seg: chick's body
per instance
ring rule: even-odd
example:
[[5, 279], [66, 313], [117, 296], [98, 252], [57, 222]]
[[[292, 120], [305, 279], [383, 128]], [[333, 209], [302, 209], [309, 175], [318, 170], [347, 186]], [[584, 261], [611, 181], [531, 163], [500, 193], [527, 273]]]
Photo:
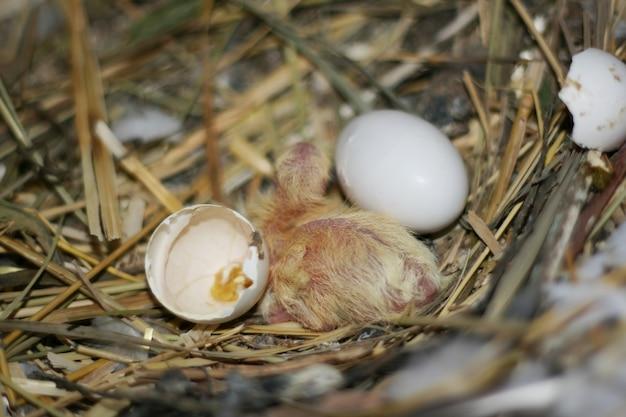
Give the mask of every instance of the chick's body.
[[351, 209], [326, 201], [323, 195], [328, 177], [329, 163], [318, 149], [309, 144], [298, 144], [289, 150], [277, 163], [277, 191], [261, 206], [260, 225], [269, 247], [271, 256], [270, 285], [261, 305], [261, 311], [269, 322], [294, 320], [311, 329], [328, 330], [347, 324], [390, 320], [410, 310], [418, 310], [429, 304], [441, 290], [442, 281], [433, 255], [422, 243], [413, 238], [405, 228], [387, 217], [367, 211]]

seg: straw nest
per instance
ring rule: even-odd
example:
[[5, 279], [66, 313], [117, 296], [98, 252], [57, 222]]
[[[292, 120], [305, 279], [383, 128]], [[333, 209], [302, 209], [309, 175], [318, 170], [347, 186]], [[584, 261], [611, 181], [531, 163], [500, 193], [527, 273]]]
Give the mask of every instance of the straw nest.
[[[34, 416], [251, 415], [504, 415], [537, 411], [543, 415], [581, 415], [591, 405], [594, 415], [621, 415], [624, 366], [624, 262], [607, 253], [626, 244], [615, 237], [603, 244], [624, 217], [626, 149], [601, 157], [592, 169], [587, 161], [593, 154], [571, 145], [571, 120], [556, 96], [572, 54], [592, 45], [626, 58], [623, 1], [478, 0], [348, 1], [309, 0], [253, 1], [29, 1], [1, 2], [0, 109], [5, 124], [0, 125], [0, 331], [0, 379], [6, 399], [4, 413]], [[272, 183], [275, 157], [291, 143], [308, 139], [331, 151], [340, 129], [353, 115], [375, 108], [396, 108], [418, 114], [439, 126], [462, 154], [470, 172], [471, 192], [464, 215], [445, 233], [426, 237], [453, 283], [432, 314], [314, 333], [293, 323], [267, 325], [255, 314], [221, 326], [192, 325], [168, 314], [149, 294], [142, 269], [146, 238], [168, 213], [187, 204], [217, 201], [245, 213], [248, 199]], [[106, 123], [125, 141], [123, 149], [108, 149], [93, 133], [98, 120]], [[594, 252], [601, 265], [592, 280], [581, 278], [583, 260]]]

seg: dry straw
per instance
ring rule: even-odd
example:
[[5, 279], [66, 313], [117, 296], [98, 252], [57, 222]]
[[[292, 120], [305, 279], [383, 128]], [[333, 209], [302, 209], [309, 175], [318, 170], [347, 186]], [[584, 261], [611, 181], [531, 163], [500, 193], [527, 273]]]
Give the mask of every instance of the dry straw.
[[[494, 388], [544, 342], [590, 306], [564, 317], [549, 309], [537, 315], [515, 310], [521, 292], [537, 294], [542, 281], [570, 273], [576, 257], [594, 250], [607, 231], [626, 218], [626, 153], [623, 149], [610, 157], [614, 175], [603, 190], [593, 190], [585, 179], [584, 152], [568, 143], [566, 115], [555, 94], [565, 77], [567, 58], [585, 46], [597, 46], [624, 56], [625, 46], [615, 38], [613, 29], [624, 13], [624, 1], [597, 2], [596, 10], [579, 8], [577, 1], [488, 1], [339, 2], [312, 0], [271, 2], [235, 1], [93, 2], [67, 0], [45, 4], [64, 13], [66, 23], [50, 20], [60, 29], [41, 39], [32, 20], [47, 13], [33, 2], [16, 2], [19, 12], [0, 2], [3, 29], [23, 47], [2, 50], [0, 93], [0, 164], [8, 169], [0, 179], [0, 256], [13, 262], [0, 264], [0, 332], [0, 380], [11, 406], [33, 405], [26, 416], [121, 416], [130, 403], [142, 408], [159, 397], [157, 381], [172, 369], [179, 369], [191, 388], [170, 404], [174, 415], [198, 409], [214, 410], [237, 374], [245, 381], [292, 381], [289, 376], [315, 364], [330, 364], [354, 377], [363, 390], [331, 390], [326, 397], [339, 402], [360, 394], [349, 415], [318, 404], [285, 400], [278, 391], [263, 391], [268, 401], [250, 405], [256, 413], [269, 406], [277, 411], [363, 416], [407, 414], [453, 401], [467, 401]], [[468, 209], [456, 225], [431, 241], [452, 284], [431, 314], [362, 327], [350, 326], [327, 332], [313, 332], [293, 323], [267, 325], [255, 313], [219, 327], [189, 324], [168, 314], [150, 295], [142, 270], [146, 239], [164, 217], [184, 205], [220, 201], [244, 213], [273, 178], [275, 157], [294, 141], [311, 140], [330, 150], [347, 117], [374, 107], [416, 108], [423, 102], [463, 155], [473, 180]], [[400, 401], [383, 399], [385, 370], [394, 360], [446, 334], [479, 334], [487, 347], [507, 345], [510, 349], [453, 374], [451, 378]], [[181, 120], [177, 134], [148, 143], [120, 141], [115, 132], [115, 123], [129, 111], [149, 104]], [[59, 385], [55, 388], [19, 373], [17, 362], [28, 362]], [[623, 333], [623, 325], [607, 330], [579, 351], [597, 350]], [[624, 268], [606, 274], [604, 281], [623, 288]], [[125, 216], [139, 216], [140, 230], [123, 230]], [[452, 103], [463, 103], [466, 112], [451, 119]], [[145, 209], [128, 210], [132, 197], [145, 201]], [[518, 56], [524, 47], [536, 58], [527, 61]], [[27, 71], [20, 70], [20, 62], [30, 62]]]

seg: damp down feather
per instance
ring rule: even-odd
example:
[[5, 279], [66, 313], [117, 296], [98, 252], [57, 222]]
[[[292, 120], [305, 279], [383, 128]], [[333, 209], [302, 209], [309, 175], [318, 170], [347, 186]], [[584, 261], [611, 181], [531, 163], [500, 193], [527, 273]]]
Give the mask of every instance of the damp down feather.
[[269, 247], [271, 263], [269, 287], [261, 304], [261, 311], [269, 322], [295, 321], [311, 329], [326, 330], [349, 324], [391, 320], [404, 314], [421, 311], [430, 304], [441, 291], [443, 280], [437, 269], [435, 257], [424, 244], [414, 238], [403, 226], [382, 215], [346, 207], [338, 203], [330, 202], [324, 195], [329, 177], [330, 163], [324, 154], [312, 144], [302, 143], [293, 146], [278, 160], [276, 189], [257, 209], [258, 218], [257, 222]]

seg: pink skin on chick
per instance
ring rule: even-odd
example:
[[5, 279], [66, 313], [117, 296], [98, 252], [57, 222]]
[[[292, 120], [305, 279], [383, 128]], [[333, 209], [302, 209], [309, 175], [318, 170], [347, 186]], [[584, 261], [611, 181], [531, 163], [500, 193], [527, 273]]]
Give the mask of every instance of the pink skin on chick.
[[261, 311], [269, 322], [295, 321], [310, 329], [329, 330], [343, 325], [391, 320], [409, 312], [419, 311], [432, 302], [442, 289], [442, 278], [438, 271], [434, 255], [402, 226], [385, 216], [328, 202], [324, 195], [329, 177], [330, 162], [319, 149], [309, 143], [301, 143], [291, 147], [277, 162], [277, 190], [258, 206], [259, 224], [270, 250], [271, 259], [269, 287], [261, 304]]

